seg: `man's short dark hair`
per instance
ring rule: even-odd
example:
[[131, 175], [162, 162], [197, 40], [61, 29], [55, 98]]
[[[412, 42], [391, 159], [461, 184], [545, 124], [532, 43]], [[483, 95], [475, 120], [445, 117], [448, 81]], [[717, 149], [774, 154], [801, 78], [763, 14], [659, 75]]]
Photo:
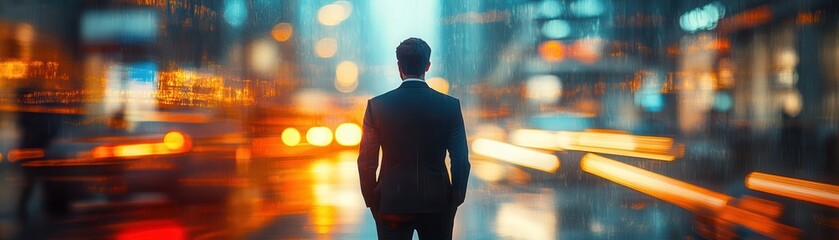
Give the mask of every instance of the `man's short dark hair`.
[[418, 76], [423, 74], [428, 66], [430, 59], [431, 49], [427, 43], [421, 39], [412, 37], [402, 41], [396, 49], [396, 55], [399, 62], [399, 65], [405, 75]]

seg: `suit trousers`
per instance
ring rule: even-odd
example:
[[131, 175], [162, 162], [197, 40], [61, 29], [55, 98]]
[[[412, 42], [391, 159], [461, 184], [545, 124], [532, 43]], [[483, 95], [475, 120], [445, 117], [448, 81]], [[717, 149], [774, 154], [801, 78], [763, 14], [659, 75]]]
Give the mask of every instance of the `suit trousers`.
[[451, 209], [438, 212], [428, 213], [406, 214], [381, 214], [371, 208], [376, 223], [378, 238], [381, 240], [400, 240], [404, 239], [408, 240], [412, 239], [413, 231], [416, 229], [419, 239], [430, 239], [439, 240], [452, 239], [452, 235], [454, 218], [457, 208], [453, 206]]

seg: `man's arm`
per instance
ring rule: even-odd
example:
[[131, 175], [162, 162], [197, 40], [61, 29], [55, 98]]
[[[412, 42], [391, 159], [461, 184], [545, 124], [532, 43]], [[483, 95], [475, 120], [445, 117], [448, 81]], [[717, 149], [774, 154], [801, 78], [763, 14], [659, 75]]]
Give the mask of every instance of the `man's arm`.
[[447, 149], [451, 160], [452, 184], [453, 188], [452, 203], [455, 206], [459, 206], [465, 199], [468, 177], [470, 172], [471, 166], [468, 159], [468, 147], [466, 139], [465, 127], [460, 105], [460, 101], [456, 99], [456, 104], [451, 130], [448, 139]]
[[368, 102], [363, 121], [362, 131], [363, 129], [362, 139], [360, 144], [358, 160], [357, 159], [362, 194], [367, 207], [377, 207], [379, 199], [376, 199], [374, 192], [377, 184], [376, 173], [378, 166], [379, 151], [380, 147], [379, 137], [375, 123], [375, 117], [372, 113], [373, 109], [372, 108], [371, 101], [368, 100]]

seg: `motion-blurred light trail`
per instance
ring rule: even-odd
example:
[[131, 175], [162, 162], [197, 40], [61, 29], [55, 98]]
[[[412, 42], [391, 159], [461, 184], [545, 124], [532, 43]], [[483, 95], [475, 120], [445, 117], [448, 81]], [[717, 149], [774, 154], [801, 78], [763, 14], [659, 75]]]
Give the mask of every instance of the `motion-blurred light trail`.
[[33, 148], [29, 149], [14, 149], [9, 152], [7, 157], [9, 162], [16, 162], [22, 160], [34, 159], [43, 158], [45, 153], [43, 149], [37, 148]]
[[518, 129], [511, 132], [510, 137], [511, 143], [516, 145], [535, 148], [555, 150], [562, 150], [556, 143], [555, 139], [556, 137], [554, 132], [542, 130], [534, 129]]
[[510, 139], [513, 144], [521, 146], [554, 150], [568, 150], [583, 151], [643, 158], [666, 161], [672, 161], [683, 153], [683, 146], [675, 144], [672, 138], [649, 136], [637, 136], [618, 132], [598, 130], [587, 130], [584, 132], [579, 132], [559, 131], [555, 132], [536, 129], [516, 129], [510, 135]]
[[588, 152], [581, 160], [581, 169], [586, 172], [596, 175], [617, 183], [698, 213], [713, 213], [718, 211], [725, 207], [732, 197], [727, 195], [715, 192], [687, 183], [658, 174], [594, 154]]
[[725, 206], [719, 213], [718, 218], [722, 220], [743, 226], [772, 239], [797, 239], [800, 232], [801, 231], [793, 227], [778, 223], [771, 218], [754, 212], [731, 206]]
[[178, 132], [168, 132], [160, 142], [144, 143], [137, 143], [121, 144], [113, 146], [102, 146], [96, 147], [91, 150], [91, 157], [96, 158], [127, 157], [137, 157], [155, 155], [164, 155], [184, 153], [189, 151], [192, 147], [191, 140], [185, 134]]
[[745, 184], [749, 189], [778, 195], [800, 200], [821, 204], [837, 208], [839, 208], [839, 186], [816, 182], [798, 179], [757, 172], [753, 172], [746, 177]]
[[609, 180], [700, 214], [707, 214], [728, 222], [743, 226], [773, 239], [795, 239], [799, 233], [798, 229], [778, 223], [769, 216], [755, 212], [729, 205], [733, 198], [727, 195], [715, 192], [684, 182], [651, 172], [626, 164], [594, 154], [588, 153], [581, 160], [581, 167], [583, 171], [602, 177]]
[[559, 158], [555, 155], [528, 149], [505, 143], [486, 139], [479, 138], [472, 142], [472, 150], [477, 154], [519, 165], [551, 173], [556, 172], [560, 165]]
[[636, 136], [623, 133], [596, 131], [587, 130], [586, 132], [558, 132], [556, 140], [558, 147], [565, 149], [628, 156], [633, 157], [646, 158], [655, 160], [672, 161], [679, 155], [682, 150], [680, 145], [674, 145], [674, 141], [670, 138], [649, 136]]
[[773, 218], [778, 218], [782, 213], [783, 209], [783, 205], [777, 202], [767, 200], [755, 197], [745, 195], [737, 200], [737, 207], [745, 210], [764, 215]]

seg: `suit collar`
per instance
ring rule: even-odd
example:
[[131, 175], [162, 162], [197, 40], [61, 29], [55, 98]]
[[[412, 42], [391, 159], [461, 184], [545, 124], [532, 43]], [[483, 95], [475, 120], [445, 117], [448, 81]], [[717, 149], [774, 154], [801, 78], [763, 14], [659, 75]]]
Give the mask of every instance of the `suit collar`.
[[426, 82], [422, 81], [403, 81], [399, 88], [429, 88], [429, 87]]

